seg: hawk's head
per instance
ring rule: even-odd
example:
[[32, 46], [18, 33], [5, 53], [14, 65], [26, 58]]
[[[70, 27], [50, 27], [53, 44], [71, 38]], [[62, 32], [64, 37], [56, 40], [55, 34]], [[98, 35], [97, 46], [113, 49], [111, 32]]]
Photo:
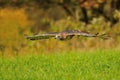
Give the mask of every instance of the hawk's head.
[[70, 39], [75, 35], [68, 35], [67, 33], [63, 32], [58, 34], [55, 36], [55, 39], [62, 40], [66, 40]]
[[55, 39], [60, 40], [64, 40], [65, 39], [61, 34], [57, 34], [55, 37]]

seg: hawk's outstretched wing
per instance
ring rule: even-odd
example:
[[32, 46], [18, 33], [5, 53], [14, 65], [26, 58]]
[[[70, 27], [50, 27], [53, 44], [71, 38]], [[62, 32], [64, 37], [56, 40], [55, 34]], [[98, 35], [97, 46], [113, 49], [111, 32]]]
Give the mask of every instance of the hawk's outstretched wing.
[[55, 32], [54, 32], [52, 33], [41, 34], [30, 36], [26, 36], [27, 39], [32, 40], [39, 40], [44, 39], [48, 39], [52, 37], [54, 37], [59, 33]]
[[74, 36], [78, 36], [91, 37], [96, 37], [104, 39], [109, 39], [107, 38], [111, 37], [105, 34], [100, 34], [99, 36], [99, 33], [93, 34], [91, 34], [87, 32], [77, 30], [74, 30], [70, 31], [66, 31], [69, 36], [74, 35]]

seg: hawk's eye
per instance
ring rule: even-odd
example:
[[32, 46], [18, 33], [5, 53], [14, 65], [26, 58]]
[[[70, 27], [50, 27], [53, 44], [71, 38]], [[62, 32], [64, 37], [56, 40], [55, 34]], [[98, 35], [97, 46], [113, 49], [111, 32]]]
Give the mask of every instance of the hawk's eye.
[[61, 35], [57, 35], [56, 34], [55, 39], [61, 39]]
[[57, 38], [58, 38], [61, 36], [59, 35], [54, 36]]

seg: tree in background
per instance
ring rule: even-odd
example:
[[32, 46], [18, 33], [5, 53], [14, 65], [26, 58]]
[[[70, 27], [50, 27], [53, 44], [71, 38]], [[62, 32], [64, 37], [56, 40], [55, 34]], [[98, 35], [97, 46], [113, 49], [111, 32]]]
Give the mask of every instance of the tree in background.
[[107, 21], [111, 21], [112, 24], [115, 24], [117, 21], [118, 20], [114, 18], [113, 15], [115, 11], [115, 10], [119, 10], [120, 8], [120, 4], [119, 6], [120, 0], [0, 0], [0, 4], [1, 4], [0, 6], [4, 6], [7, 5], [20, 7], [25, 6], [33, 6], [31, 7], [35, 6], [33, 7], [44, 10], [49, 10], [51, 7], [51, 9], [53, 8], [53, 12], [54, 12], [54, 8], [53, 7], [55, 7], [60, 6], [62, 8], [61, 11], [62, 13], [64, 9], [65, 13], [66, 11], [67, 16], [70, 16], [77, 21], [84, 21], [85, 23], [89, 23], [91, 19], [95, 17], [104, 16], [105, 20]]
[[[98, 43], [92, 39], [89, 39], [88, 41], [84, 38], [77, 39], [73, 39], [73, 41], [65, 42], [58, 42], [51, 40], [46, 41], [30, 42], [25, 40], [24, 34], [36, 34], [44, 32], [59, 31], [73, 29], [77, 29], [90, 31], [95, 32], [110, 32], [110, 33], [114, 32], [118, 32], [119, 28], [120, 27], [116, 27], [114, 28], [109, 26], [106, 22], [107, 21], [111, 22], [112, 24], [116, 23], [118, 18], [114, 16], [114, 12], [118, 12], [119, 16], [119, 20], [120, 19], [120, 15], [119, 10], [120, 6], [118, 3], [120, 0], [71, 0], [0, 0], [0, 49], [0, 53], [1, 51], [3, 56], [4, 54], [2, 53], [8, 53], [12, 50], [14, 54], [15, 55], [19, 55], [18, 53], [23, 50], [27, 48], [28, 50], [35, 51], [44, 51], [45, 48], [46, 50], [46, 45], [49, 52], [50, 48], [52, 50], [56, 49], [57, 46], [57, 50], [68, 49], [66, 48], [73, 49], [81, 48], [84, 46], [91, 46], [89, 47], [95, 46], [92, 44], [98, 44], [98, 46], [102, 44]], [[117, 41], [112, 41], [113, 44], [117, 43]], [[84, 23], [89, 24], [87, 23], [91, 23], [92, 24], [86, 25]], [[113, 26], [119, 26], [119, 22], [118, 24]], [[118, 40], [117, 39], [116, 36], [114, 39]], [[105, 41], [108, 43], [111, 41]], [[83, 41], [86, 40], [86, 42]], [[96, 18], [99, 17], [101, 18]], [[72, 43], [75, 42], [77, 43]], [[72, 45], [71, 47], [69, 46]]]

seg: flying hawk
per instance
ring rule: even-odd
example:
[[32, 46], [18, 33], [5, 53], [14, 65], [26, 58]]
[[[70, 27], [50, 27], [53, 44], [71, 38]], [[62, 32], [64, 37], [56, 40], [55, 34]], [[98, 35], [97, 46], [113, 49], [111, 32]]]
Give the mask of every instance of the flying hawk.
[[41, 34], [30, 36], [26, 36], [27, 39], [31, 40], [35, 40], [48, 39], [53, 37], [58, 40], [66, 40], [71, 39], [75, 36], [79, 36], [92, 37], [98, 37], [103, 39], [107, 39], [109, 37], [104, 35], [106, 34], [99, 35], [98, 33], [96, 34], [91, 34], [87, 32], [85, 32], [78, 30], [67, 30], [65, 31], [59, 32], [55, 32], [49, 33]]

